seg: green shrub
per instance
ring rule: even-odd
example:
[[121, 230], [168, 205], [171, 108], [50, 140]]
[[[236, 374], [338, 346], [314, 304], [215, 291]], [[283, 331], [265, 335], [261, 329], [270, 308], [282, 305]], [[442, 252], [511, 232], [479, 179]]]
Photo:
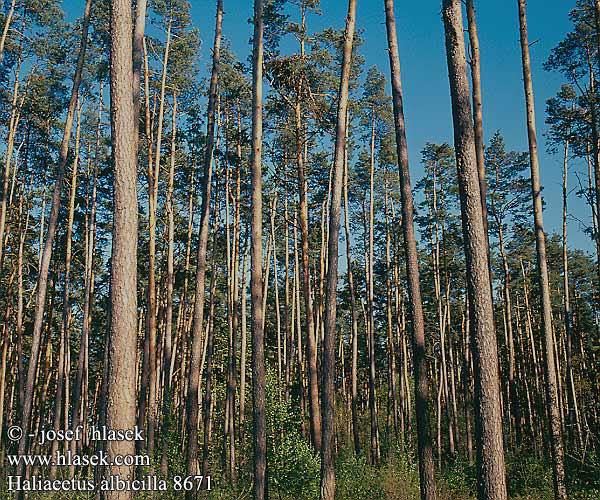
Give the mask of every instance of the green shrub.
[[537, 500], [551, 500], [553, 497], [552, 468], [547, 462], [532, 455], [515, 455], [506, 457], [507, 482], [508, 494], [510, 498], [529, 498]]
[[384, 489], [379, 476], [380, 472], [378, 469], [370, 465], [364, 456], [355, 457], [351, 451], [346, 451], [341, 454], [337, 461], [336, 468], [336, 500], [385, 500], [386, 498]]
[[442, 474], [438, 480], [438, 489], [442, 498], [448, 498], [466, 500], [475, 497], [477, 492], [477, 470], [475, 465], [471, 465], [464, 457], [458, 456], [452, 464], [444, 470], [444, 474]]
[[283, 399], [279, 400], [280, 388], [274, 374], [269, 371], [267, 379], [267, 421], [268, 443], [268, 476], [270, 484], [270, 488], [277, 491], [278, 495], [273, 497], [286, 497], [305, 500], [312, 500], [318, 498], [320, 470], [320, 460], [318, 455], [310, 446], [300, 432], [301, 424], [298, 414], [289, 402]]
[[381, 480], [385, 495], [385, 500], [418, 500], [420, 497], [420, 486], [418, 464], [417, 460], [409, 454], [403, 453], [399, 450], [395, 449], [388, 463], [382, 471], [382, 476]]

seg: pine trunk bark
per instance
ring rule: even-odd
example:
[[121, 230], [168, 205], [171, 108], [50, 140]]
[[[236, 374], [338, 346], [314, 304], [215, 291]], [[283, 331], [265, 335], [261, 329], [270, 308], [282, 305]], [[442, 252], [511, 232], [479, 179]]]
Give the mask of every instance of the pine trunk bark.
[[327, 251], [326, 301], [328, 305], [325, 315], [325, 325], [323, 345], [322, 386], [322, 438], [321, 461], [320, 500], [334, 500], [335, 496], [335, 382], [336, 360], [335, 345], [337, 329], [337, 305], [338, 255], [341, 203], [344, 174], [344, 154], [346, 146], [348, 95], [356, 18], [356, 0], [349, 0], [343, 47], [343, 55], [338, 95], [335, 144], [333, 166], [332, 189], [329, 219], [329, 229]]
[[173, 415], [172, 386], [171, 366], [172, 362], [172, 349], [173, 341], [172, 337], [173, 323], [174, 264], [175, 227], [173, 195], [176, 160], [177, 118], [177, 94], [174, 90], [173, 97], [170, 163], [165, 204], [168, 222], [168, 236], [166, 290], [166, 304], [164, 334], [163, 394], [163, 412], [161, 471], [166, 475], [168, 471], [168, 458], [169, 434], [171, 430]]
[[346, 243], [346, 256], [349, 293], [350, 297], [351, 315], [351, 347], [352, 351], [351, 364], [351, 406], [353, 439], [355, 455], [360, 456], [361, 452], [359, 428], [358, 401], [358, 315], [352, 267], [351, 248], [351, 236], [348, 191], [348, 160], [346, 151], [344, 170], [344, 220]]
[[467, 270], [467, 280], [469, 300], [469, 313], [475, 382], [475, 420], [478, 463], [478, 499], [483, 500], [506, 500], [507, 496], [502, 431], [501, 402], [499, 388], [499, 374], [488, 258], [483, 220], [481, 196], [467, 74], [465, 46], [463, 34], [462, 8], [460, 0], [443, 0], [442, 5], [446, 39], [446, 47], [454, 127], [454, 136]]
[[526, 13], [526, 0], [518, 0], [522, 64], [524, 83], [531, 174], [534, 226], [542, 309], [542, 319], [544, 354], [545, 360], [544, 365], [547, 413], [549, 420], [549, 433], [551, 448], [555, 500], [566, 500], [567, 496], [565, 485], [564, 458], [562, 443], [561, 420], [558, 398], [556, 368], [554, 349], [552, 314], [546, 254], [546, 246], [543, 222], [543, 210], [536, 131], [533, 88], [530, 60]]
[[252, 127], [251, 180], [251, 308], [252, 356], [253, 432], [254, 464], [253, 463], [254, 493], [254, 500], [264, 500], [268, 497], [266, 469], [267, 465], [267, 451], [265, 365], [265, 351], [263, 291], [264, 282], [262, 270], [263, 256], [262, 233], [262, 152], [263, 128], [263, 0], [254, 0], [254, 24], [252, 66]]
[[399, 54], [393, 0], [385, 0], [386, 24], [391, 76], [395, 133], [401, 192], [402, 218], [402, 227], [408, 286], [409, 311], [413, 333], [413, 363], [415, 400], [421, 500], [433, 500], [437, 499], [428, 407], [429, 401], [429, 389], [428, 370], [426, 358], [425, 332], [418, 263], [418, 258], [414, 228], [414, 212], [408, 160], [408, 148], [406, 138]]
[[215, 113], [217, 105], [217, 88], [219, 73], [221, 37], [223, 12], [223, 0], [217, 0], [215, 36], [213, 46], [213, 61], [211, 74], [207, 115], [207, 140], [204, 161], [200, 230], [197, 257], [196, 284], [196, 292], [194, 304], [192, 341], [186, 409], [187, 431], [188, 443], [186, 461], [188, 474], [195, 475], [198, 470], [197, 456], [198, 442], [198, 421], [200, 366], [202, 362], [203, 332], [205, 293], [206, 257], [209, 233], [211, 188], [212, 184], [213, 157], [215, 140]]
[[[111, 67], [110, 74], [112, 138], [114, 165], [114, 207], [111, 282], [111, 321], [109, 338], [107, 386], [107, 405], [106, 424], [109, 429], [133, 429], [136, 419], [137, 342], [137, 244], [138, 236], [137, 163], [137, 130], [133, 95], [132, 22], [131, 3], [127, 0], [111, 0]], [[111, 441], [106, 443], [106, 450], [110, 461], [117, 455], [131, 455], [136, 452], [133, 441]], [[134, 471], [131, 466], [110, 465], [106, 470], [107, 475], [118, 475], [125, 480], [132, 480]], [[130, 500], [134, 497], [132, 491], [107, 491], [104, 495], [104, 500]]]

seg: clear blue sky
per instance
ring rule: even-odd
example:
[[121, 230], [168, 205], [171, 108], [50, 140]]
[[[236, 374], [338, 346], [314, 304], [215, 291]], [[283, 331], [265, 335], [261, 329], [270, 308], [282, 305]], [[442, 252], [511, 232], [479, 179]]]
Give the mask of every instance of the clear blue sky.
[[[413, 182], [422, 175], [419, 163], [420, 151], [427, 141], [452, 143], [451, 111], [441, 16], [441, 1], [427, 0], [414, 2], [396, 0], [396, 9], [408, 136]], [[527, 147], [516, 0], [489, 1], [480, 0], [476, 2], [481, 50], [485, 136], [489, 138], [497, 128], [502, 131], [508, 148], [525, 151]], [[541, 157], [542, 180], [546, 205], [545, 224], [547, 231], [559, 231], [561, 222], [561, 157], [548, 155], [543, 134], [546, 128], [544, 123], [545, 101], [556, 93], [562, 82], [561, 75], [544, 71], [542, 66], [550, 51], [570, 29], [569, 12], [575, 5], [575, 0], [528, 0], [529, 37], [531, 42], [538, 41], [531, 48], [538, 129]], [[360, 50], [367, 60], [367, 66], [376, 65], [385, 73], [389, 72], [382, 0], [358, 0], [357, 25], [364, 30], [365, 43]], [[245, 61], [250, 51], [251, 26], [247, 22], [252, 15], [253, 2], [249, 0], [224, 0], [225, 12], [223, 30], [238, 57]], [[191, 0], [193, 22], [200, 30], [202, 42], [200, 67], [207, 67], [214, 27], [215, 0]], [[321, 0], [322, 15], [308, 17], [309, 30], [316, 31], [328, 26], [343, 28], [347, 6], [344, 0]], [[592, 250], [592, 241], [581, 232], [580, 223], [573, 221], [569, 224], [571, 246]], [[578, 218], [590, 224], [589, 208], [572, 193], [570, 197], [570, 211]], [[84, 0], [66, 0], [64, 4], [69, 18], [80, 15]], [[586, 166], [579, 161], [572, 167], [586, 178]], [[576, 176], [570, 175], [571, 188], [576, 186]]]

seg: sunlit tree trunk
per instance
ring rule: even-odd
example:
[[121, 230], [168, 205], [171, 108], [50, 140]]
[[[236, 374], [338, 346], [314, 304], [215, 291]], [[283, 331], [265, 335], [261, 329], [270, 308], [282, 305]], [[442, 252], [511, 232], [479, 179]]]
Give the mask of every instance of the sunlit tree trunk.
[[[53, 427], [56, 432], [60, 429], [63, 406], [63, 399], [68, 378], [69, 370], [67, 366], [68, 362], [69, 328], [71, 312], [70, 307], [70, 291], [71, 265], [73, 238], [73, 227], [75, 211], [75, 201], [77, 190], [77, 180], [79, 164], [81, 117], [82, 103], [80, 99], [77, 115], [77, 122], [75, 138], [75, 151], [72, 168], [67, 227], [65, 255], [65, 265], [63, 289], [63, 306], [60, 339], [58, 369], [55, 399], [55, 415]], [[77, 424], [79, 406], [73, 405], [73, 421]], [[52, 444], [51, 455], [55, 455], [59, 443], [55, 440]], [[54, 478], [57, 469], [51, 467], [50, 474]], [[76, 378], [75, 385], [76, 392], [80, 380]], [[83, 353], [80, 344], [80, 358]], [[79, 399], [74, 399], [74, 403], [78, 403]], [[72, 466], [70, 474], [75, 471]]]
[[335, 383], [336, 359], [335, 346], [337, 327], [336, 323], [337, 313], [338, 252], [341, 203], [344, 174], [344, 155], [346, 144], [348, 93], [356, 18], [356, 0], [349, 0], [343, 48], [343, 56], [337, 102], [337, 114], [333, 170], [331, 204], [330, 202], [327, 266], [326, 298], [327, 302], [323, 347], [322, 381], [322, 436], [320, 500], [335, 500], [335, 469], [334, 458], [335, 448], [334, 444], [335, 432]]
[[429, 387], [425, 340], [425, 330], [420, 285], [417, 248], [414, 228], [413, 201], [411, 188], [403, 106], [403, 100], [399, 54], [393, 0], [385, 0], [386, 24], [392, 88], [396, 146], [400, 178], [402, 214], [402, 226], [408, 286], [409, 312], [413, 332], [413, 367], [415, 382], [414, 390], [415, 394], [417, 434], [421, 500], [436, 500], [436, 490], [428, 411], [429, 397]]
[[486, 182], [484, 152], [483, 121], [481, 79], [481, 70], [479, 40], [478, 36], [474, 0], [466, 0], [466, 8], [470, 46], [471, 51], [470, 56], [472, 91], [474, 130], [475, 143], [480, 189], [484, 227], [489, 253], [488, 218], [487, 214], [486, 191]]
[[[112, 248], [111, 293], [111, 317], [108, 355], [109, 359], [107, 378], [107, 405], [106, 424], [109, 428], [133, 429], [136, 418], [137, 339], [137, 251], [138, 229], [137, 172], [137, 128], [132, 89], [133, 77], [132, 42], [132, 16], [130, 0], [111, 0], [111, 113], [114, 168], [114, 214]], [[133, 441], [108, 441], [105, 446], [110, 461], [117, 455], [131, 455], [136, 452]], [[110, 465], [106, 470], [107, 475], [118, 475], [125, 480], [131, 480], [134, 472], [131, 466]], [[130, 500], [134, 497], [132, 491], [105, 491], [104, 500]]]
[[369, 178], [368, 232], [367, 277], [367, 298], [368, 326], [367, 330], [369, 339], [368, 346], [369, 370], [369, 403], [370, 417], [371, 445], [370, 449], [371, 463], [377, 465], [380, 459], [379, 438], [376, 392], [375, 337], [374, 282], [374, 218], [375, 190], [374, 186], [375, 168], [375, 111], [372, 109], [371, 122], [370, 147]]
[[301, 117], [301, 110], [299, 102], [296, 107], [296, 147], [298, 174], [299, 198], [299, 210], [298, 214], [300, 227], [303, 289], [305, 306], [306, 324], [306, 355], [307, 359], [309, 408], [311, 440], [316, 449], [321, 449], [321, 413], [319, 405], [319, 394], [317, 360], [317, 343], [315, 327], [313, 295], [311, 281], [310, 263], [308, 209], [307, 193], [308, 187], [304, 167], [304, 150]]
[[352, 267], [351, 248], [350, 211], [348, 195], [348, 157], [346, 149], [344, 168], [344, 188], [343, 192], [344, 200], [344, 221], [346, 245], [346, 258], [351, 311], [351, 347], [352, 351], [351, 364], [351, 398], [352, 430], [355, 455], [359, 456], [361, 452], [360, 441], [358, 415], [358, 315]]
[[567, 232], [568, 198], [568, 167], [570, 138], [571, 130], [569, 129], [565, 139], [563, 163], [563, 172], [562, 195], [563, 202], [562, 221], [562, 248], [563, 282], [564, 320], [565, 324], [566, 342], [567, 379], [568, 409], [568, 419], [571, 432], [576, 432], [578, 447], [583, 450], [583, 442], [582, 431], [577, 408], [577, 398], [575, 390], [574, 374], [573, 369], [573, 316], [570, 297]]
[[213, 154], [215, 141], [215, 114], [217, 103], [217, 88], [219, 72], [222, 23], [223, 13], [223, 0], [217, 0], [216, 25], [213, 49], [213, 61], [211, 74], [207, 115], [207, 139], [204, 160], [200, 230], [197, 255], [196, 288], [194, 304], [192, 342], [186, 408], [186, 422], [188, 442], [186, 460], [188, 474], [197, 475], [198, 419], [200, 369], [202, 354], [205, 290], [206, 256], [209, 233]]
[[251, 170], [251, 274], [252, 344], [253, 441], [254, 451], [253, 477], [254, 481], [253, 490], [254, 500], [265, 500], [267, 496], [267, 478], [266, 473], [267, 457], [266, 412], [264, 313], [263, 298], [264, 293], [263, 286], [262, 261], [263, 257], [262, 238], [262, 163], [263, 115], [262, 111], [263, 89], [263, 0], [254, 0], [254, 25], [252, 67], [252, 137]]
[[163, 394], [163, 413], [161, 471], [166, 475], [168, 470], [168, 440], [171, 424], [173, 411], [171, 367], [172, 363], [172, 350], [173, 340], [172, 336], [173, 324], [174, 263], [174, 246], [175, 230], [173, 194], [176, 161], [177, 117], [177, 94], [174, 90], [173, 97], [170, 162], [166, 196], [165, 202], [168, 222], [168, 236], [166, 290], [166, 304], [164, 334]]
[[469, 311], [475, 382], [475, 416], [478, 463], [478, 496], [480, 500], [507, 500], [503, 443], [497, 350], [494, 326], [493, 309], [486, 238], [483, 222], [481, 198], [466, 62], [461, 5], [460, 0], [443, 0], [442, 5], [446, 39], [446, 47], [454, 126], [454, 137], [463, 227], [463, 232], [467, 271], [467, 281], [469, 297]]
[[549, 430], [553, 469], [554, 490], [555, 500], [565, 500], [567, 496], [564, 481], [564, 462], [561, 427], [558, 399], [553, 335], [552, 314], [546, 254], [546, 246], [543, 222], [543, 211], [537, 143], [533, 89], [530, 62], [525, 0], [518, 0], [520, 29], [521, 51], [525, 94], [529, 149], [533, 202], [534, 229], [536, 240], [537, 260], [540, 285], [542, 312], [542, 323], [544, 343], [546, 399], [547, 411], [549, 419]]

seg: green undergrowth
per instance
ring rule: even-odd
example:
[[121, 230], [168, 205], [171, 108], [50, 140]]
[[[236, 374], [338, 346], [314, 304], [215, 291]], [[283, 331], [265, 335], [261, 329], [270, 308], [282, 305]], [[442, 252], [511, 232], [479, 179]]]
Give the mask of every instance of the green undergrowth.
[[[355, 457], [352, 449], [341, 449], [336, 462], [336, 500], [419, 500], [419, 475], [417, 462], [413, 449], [403, 452], [397, 449], [389, 449], [386, 457], [379, 466], [373, 466], [365, 456]], [[302, 436], [290, 436], [273, 442], [269, 465], [269, 498], [277, 500], [318, 500], [319, 458], [308, 448], [298, 448], [298, 441], [303, 442]], [[551, 469], [546, 461], [530, 455], [523, 454], [506, 456], [507, 483], [510, 500], [552, 500], [553, 494]], [[453, 464], [436, 471], [439, 500], [476, 500], [476, 468], [465, 460], [457, 459]], [[567, 460], [566, 473], [570, 500], [600, 500], [600, 477], [593, 463], [583, 466], [579, 463]], [[241, 471], [237, 488], [233, 489], [228, 482], [215, 478], [213, 491], [202, 493], [198, 499], [215, 500], [243, 500], [252, 498], [251, 463], [246, 470]], [[94, 500], [94, 494], [64, 493], [30, 495], [31, 500]], [[172, 492], [136, 493], [133, 498], [143, 500], [179, 500], [184, 498], [183, 494]], [[285, 408], [280, 408], [268, 417], [270, 424], [285, 425]], [[4, 489], [0, 494], [0, 499], [12, 499]]]

